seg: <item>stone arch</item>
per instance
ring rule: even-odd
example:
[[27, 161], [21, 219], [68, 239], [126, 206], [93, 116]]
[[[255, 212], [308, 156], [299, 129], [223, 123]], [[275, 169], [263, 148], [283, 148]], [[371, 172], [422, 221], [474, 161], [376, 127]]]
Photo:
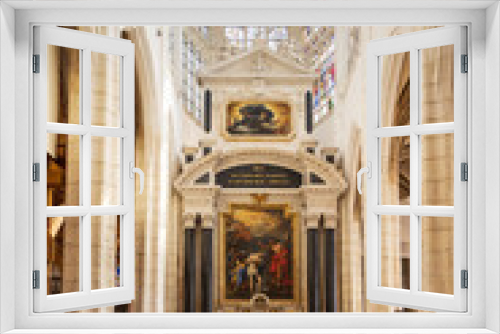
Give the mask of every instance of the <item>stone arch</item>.
[[220, 151], [215, 151], [210, 155], [201, 158], [186, 167], [184, 171], [178, 178], [175, 183], [177, 189], [202, 185], [195, 181], [207, 178], [206, 175], [209, 174], [208, 181], [205, 185], [215, 186], [215, 175], [221, 171], [238, 166], [256, 164], [267, 164], [277, 166], [301, 173], [304, 177], [301, 185], [308, 185], [312, 174], [316, 180], [321, 180], [325, 182], [316, 183], [315, 185], [322, 185], [329, 189], [333, 187], [340, 191], [345, 190], [345, 180], [335, 166], [310, 155], [304, 152], [300, 152], [274, 149], [242, 149], [240, 150], [233, 150], [224, 152]]

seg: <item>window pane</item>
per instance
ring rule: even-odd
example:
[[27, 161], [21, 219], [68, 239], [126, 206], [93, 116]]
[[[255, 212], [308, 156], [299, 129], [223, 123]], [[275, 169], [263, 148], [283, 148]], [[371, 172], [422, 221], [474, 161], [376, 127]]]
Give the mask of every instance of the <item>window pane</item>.
[[121, 171], [120, 167], [121, 155], [121, 138], [111, 137], [92, 137], [91, 143], [92, 155], [92, 164], [91, 168], [92, 180], [92, 192], [91, 205], [118, 205], [121, 203], [120, 188], [120, 179]]
[[120, 216], [92, 216], [91, 221], [92, 247], [92, 257], [91, 261], [92, 271], [92, 281], [91, 286], [92, 290], [116, 287], [120, 287]]
[[380, 216], [381, 255], [381, 286], [386, 287], [405, 289], [410, 289], [410, 216]]
[[422, 69], [421, 76], [422, 86], [421, 115], [423, 124], [427, 123], [454, 122], [454, 45], [449, 45], [434, 48], [424, 49], [420, 51], [421, 63]]
[[52, 217], [47, 219], [47, 294], [50, 295], [80, 291], [80, 282], [79, 278], [80, 274], [80, 217]]
[[454, 233], [453, 234], [454, 222], [452, 217], [421, 217], [421, 230], [422, 240], [421, 244], [422, 268], [422, 276], [421, 291], [449, 294], [453, 294], [453, 278], [454, 245], [453, 241]]
[[436, 134], [434, 135], [425, 135], [421, 136], [422, 157], [422, 166], [421, 170], [422, 174], [422, 205], [429, 205], [450, 206], [454, 205], [454, 134]]
[[381, 205], [409, 205], [410, 187], [410, 136], [402, 136], [404, 137], [381, 138]]
[[92, 98], [91, 119], [92, 125], [99, 126], [116, 127], [120, 127], [120, 80], [121, 56], [92, 52], [91, 57], [91, 66]]
[[80, 50], [51, 45], [47, 45], [47, 121], [50, 122], [72, 124], [80, 124]]
[[381, 56], [380, 75], [381, 84], [380, 99], [381, 121], [383, 127], [410, 125], [410, 52], [403, 53]]
[[80, 206], [80, 136], [76, 135], [55, 134], [49, 133], [47, 135], [47, 206]]

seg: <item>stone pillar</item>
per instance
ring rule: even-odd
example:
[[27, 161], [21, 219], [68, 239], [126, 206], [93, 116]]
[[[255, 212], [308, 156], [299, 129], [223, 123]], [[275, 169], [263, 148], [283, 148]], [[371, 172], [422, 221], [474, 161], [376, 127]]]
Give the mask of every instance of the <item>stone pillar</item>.
[[210, 312], [212, 308], [213, 280], [213, 234], [212, 230], [213, 224], [213, 215], [187, 214], [184, 218], [184, 230], [185, 234], [184, 255], [184, 312]]
[[335, 251], [336, 223], [336, 217], [332, 214], [324, 214], [323, 217], [324, 236], [323, 238], [324, 242], [323, 246], [324, 250], [323, 254], [324, 256], [324, 276], [325, 281], [324, 288], [325, 303], [324, 304], [324, 311], [329, 312], [337, 312], [337, 300], [338, 296], [337, 287], [337, 255]]
[[306, 256], [305, 263], [307, 263], [306, 272], [307, 277], [306, 292], [303, 296], [307, 296], [306, 301], [306, 310], [309, 312], [320, 312], [320, 260], [318, 248], [318, 229], [320, 216], [316, 214], [309, 214], [304, 217], [304, 222], [306, 229]]
[[183, 217], [184, 227], [184, 272], [183, 278], [184, 286], [184, 312], [196, 312], [196, 232], [196, 216], [192, 214], [187, 214]]
[[201, 257], [199, 260], [201, 269], [197, 276], [200, 276], [200, 290], [201, 294], [200, 303], [200, 312], [211, 312], [213, 303], [213, 293], [214, 281], [213, 276], [214, 260], [214, 251], [213, 246], [215, 243], [214, 236], [215, 238], [214, 227], [214, 215], [203, 215], [201, 218]]

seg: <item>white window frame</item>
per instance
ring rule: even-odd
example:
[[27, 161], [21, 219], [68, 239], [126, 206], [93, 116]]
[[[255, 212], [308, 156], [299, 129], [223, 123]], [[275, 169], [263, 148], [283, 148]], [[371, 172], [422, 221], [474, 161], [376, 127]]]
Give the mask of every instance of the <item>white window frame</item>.
[[[33, 227], [34, 231], [34, 270], [39, 270], [39, 289], [34, 289], [34, 312], [72, 311], [107, 305], [127, 304], [135, 298], [135, 237], [135, 179], [131, 170], [135, 165], [135, 127], [134, 82], [135, 46], [127, 40], [61, 28], [42, 26], [35, 26], [34, 31], [34, 52], [40, 56], [39, 73], [33, 76], [34, 84], [34, 148], [34, 162], [40, 164], [40, 180], [33, 185], [34, 205]], [[47, 121], [47, 74], [49, 70], [47, 60], [47, 45], [54, 45], [79, 50], [80, 80], [80, 124], [51, 123]], [[79, 291], [47, 296], [47, 254], [46, 217], [79, 217]], [[58, 134], [76, 135], [80, 137], [80, 173], [79, 180], [80, 202], [78, 206], [47, 206], [47, 157], [47, 133]], [[91, 237], [91, 216], [109, 216], [120, 216], [119, 223], [121, 227], [120, 254], [121, 265], [120, 286], [111, 288], [92, 290]], [[92, 126], [91, 57], [92, 52], [119, 56], [120, 104], [119, 127]], [[95, 137], [106, 138], [120, 138], [120, 168], [116, 172], [120, 174], [119, 179], [120, 199], [118, 205], [91, 205], [92, 162], [91, 141]]]
[[[367, 44], [367, 114], [366, 143], [367, 161], [371, 169], [371, 178], [367, 179], [368, 190], [367, 195], [367, 298], [372, 302], [426, 310], [440, 310], [460, 312], [466, 311], [467, 290], [461, 287], [461, 270], [467, 270], [467, 253], [463, 246], [467, 244], [467, 182], [461, 181], [460, 163], [467, 163], [467, 135], [466, 126], [467, 104], [467, 73], [462, 73], [461, 56], [467, 54], [466, 28], [461, 26], [453, 26], [433, 29], [375, 40]], [[453, 45], [454, 101], [454, 116], [452, 123], [421, 124], [422, 76], [421, 50], [447, 45]], [[420, 221], [424, 216], [435, 217], [453, 217], [453, 294], [449, 295], [425, 292], [421, 290], [422, 271], [430, 268], [422, 268]], [[423, 206], [420, 199], [422, 177], [421, 162], [421, 136], [432, 134], [454, 134], [454, 173], [453, 178], [454, 206]], [[409, 216], [410, 244], [410, 288], [406, 290], [381, 286], [381, 257], [382, 241], [380, 237], [381, 217], [386, 215]], [[380, 85], [382, 72], [382, 60], [384, 56], [405, 53], [410, 53], [410, 124], [406, 126], [396, 126], [384, 127], [381, 106], [383, 89]], [[382, 175], [381, 138], [399, 137], [407, 135], [410, 139], [410, 205], [385, 205], [381, 203]]]
[[[346, 2], [316, 3], [305, 1], [268, 1], [264, 4], [234, 0], [230, 3], [221, 4], [224, 8], [207, 15], [206, 7], [194, 9], [179, 3], [157, 3], [155, 9], [137, 11], [141, 4], [136, 3], [134, 9], [118, 9], [103, 11], [102, 7], [121, 6], [113, 2], [107, 5], [101, 2], [75, 3], [76, 9], [69, 3], [20, 2], [12, 1], [1, 4], [0, 26], [0, 42], [2, 46], [1, 67], [9, 76], [2, 75], [0, 90], [2, 100], [0, 141], [0, 182], [11, 186], [10, 191], [2, 185], [0, 203], [2, 209], [0, 263], [2, 271], [0, 286], [2, 297], [0, 308], [3, 329], [61, 329], [61, 333], [68, 333], [75, 329], [95, 328], [126, 329], [142, 327], [138, 332], [145, 333], [154, 328], [174, 329], [179, 328], [218, 329], [254, 328], [276, 329], [285, 328], [314, 330], [325, 329], [333, 333], [349, 328], [357, 328], [356, 332], [385, 332], [389, 329], [413, 328], [413, 332], [427, 332], [472, 333], [491, 333], [488, 329], [500, 331], [498, 316], [500, 311], [499, 292], [500, 263], [498, 258], [500, 238], [499, 220], [500, 178], [498, 167], [500, 161], [499, 110], [500, 70], [500, 12], [497, 5], [490, 2], [452, 1], [431, 3], [413, 1], [403, 4], [399, 1], [388, 1], [370, 4], [370, 9], [363, 9], [364, 3], [355, 1], [346, 9]], [[235, 23], [251, 25], [402, 25], [434, 25], [463, 24], [469, 27], [469, 44], [470, 68], [468, 98], [469, 110], [468, 121], [470, 164], [470, 184], [468, 210], [471, 241], [468, 245], [469, 287], [468, 291], [469, 309], [465, 314], [290, 314], [255, 315], [221, 314], [33, 314], [31, 279], [32, 260], [29, 256], [32, 242], [32, 204], [29, 199], [33, 188], [30, 180], [32, 148], [32, 105], [27, 97], [32, 95], [31, 61], [32, 29], [34, 24], [85, 25], [235, 25]], [[15, 186], [15, 212], [7, 210], [12, 189]], [[484, 166], [488, 162], [486, 170], [491, 173], [486, 183]], [[15, 88], [9, 85], [13, 77], [15, 64]], [[31, 10], [13, 10], [10, 5]], [[5, 128], [10, 125], [15, 128], [15, 134]], [[15, 184], [11, 177], [15, 166]], [[10, 239], [15, 232], [15, 245]], [[254, 8], [249, 10], [240, 10], [245, 6]], [[15, 226], [8, 219], [15, 217]], [[56, 11], [57, 6], [69, 8]], [[8, 162], [15, 158], [15, 165]]]

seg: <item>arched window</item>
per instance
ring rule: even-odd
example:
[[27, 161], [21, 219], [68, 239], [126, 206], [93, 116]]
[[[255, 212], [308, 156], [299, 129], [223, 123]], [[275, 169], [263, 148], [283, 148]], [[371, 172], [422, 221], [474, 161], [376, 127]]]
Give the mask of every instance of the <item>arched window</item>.
[[335, 68], [334, 61], [334, 50], [333, 37], [332, 39], [332, 43], [322, 58], [323, 58], [316, 70], [318, 74], [318, 77], [314, 83], [313, 89], [314, 105], [313, 113], [314, 117], [314, 123], [319, 122], [324, 117], [333, 111], [334, 107]]
[[240, 26], [235, 27], [225, 27], [225, 35], [230, 45], [242, 49], [250, 49], [254, 44], [255, 40], [266, 40], [268, 43], [269, 49], [276, 51], [280, 43], [288, 41], [288, 27], [279, 27], [273, 26], [267, 27], [257, 26], [259, 27], [252, 26], [248, 27]]
[[196, 119], [201, 121], [202, 117], [202, 90], [197, 79], [197, 74], [202, 67], [203, 63], [200, 50], [198, 50], [193, 42], [187, 38], [186, 34], [183, 32], [182, 39], [182, 56], [183, 74], [182, 78], [183, 88], [183, 103], [184, 109]]

